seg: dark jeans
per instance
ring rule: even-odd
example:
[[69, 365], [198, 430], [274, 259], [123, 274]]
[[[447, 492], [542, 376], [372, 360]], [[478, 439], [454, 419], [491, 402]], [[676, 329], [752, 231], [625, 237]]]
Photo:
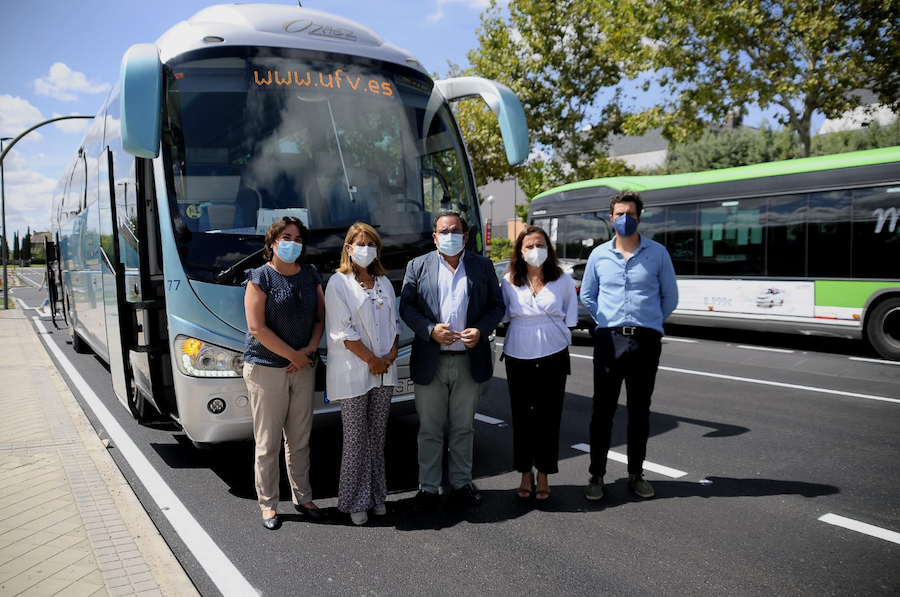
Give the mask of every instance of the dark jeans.
[[602, 477], [606, 474], [607, 454], [610, 447], [613, 421], [623, 380], [626, 386], [626, 400], [628, 416], [627, 439], [628, 473], [640, 475], [645, 457], [649, 430], [650, 405], [661, 352], [661, 335], [654, 330], [638, 328], [634, 336], [624, 336], [609, 329], [599, 328], [595, 335], [593, 413], [590, 428], [591, 463], [589, 470], [592, 475]]
[[514, 452], [513, 466], [520, 473], [530, 472], [535, 467], [540, 473], [553, 474], [558, 473], [559, 435], [567, 376], [570, 371], [568, 348], [558, 353], [538, 359], [518, 359], [504, 355], [511, 402]]

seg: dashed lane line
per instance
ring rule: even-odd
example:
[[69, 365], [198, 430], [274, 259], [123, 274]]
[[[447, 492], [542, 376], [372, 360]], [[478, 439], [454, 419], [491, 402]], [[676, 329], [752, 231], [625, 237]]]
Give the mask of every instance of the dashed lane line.
[[503, 420], [492, 417], [478, 413], [476, 413], [474, 419], [489, 424], [494, 425], [498, 425], [504, 423]]
[[[786, 388], [804, 391], [859, 398], [878, 401], [900, 404], [900, 399], [830, 389], [817, 387], [806, 386], [766, 380], [756, 379], [699, 371], [663, 366], [659, 366], [659, 370], [678, 373], [708, 377], [733, 381]], [[570, 353], [570, 356], [585, 359], [592, 360], [592, 356]]]
[[[673, 478], [680, 478], [686, 476], [687, 472], [651, 462], [645, 460], [643, 464], [643, 469], [649, 471]], [[607, 455], [609, 459], [622, 463], [627, 464], [627, 455], [610, 450]], [[590, 448], [589, 444], [583, 443], [572, 445], [572, 448], [586, 453], [590, 453]]]
[[841, 516], [830, 513], [822, 516], [818, 519], [823, 522], [885, 540], [893, 543], [900, 544], [900, 533], [888, 530], [872, 525]]
[[746, 345], [738, 344], [737, 348], [760, 351], [771, 352], [787, 354], [793, 354], [795, 351], [787, 349], [782, 349], [767, 347], [750, 345]]
[[880, 359], [869, 358], [861, 357], [848, 357], [848, 359], [854, 361], [875, 363], [879, 364], [894, 365], [900, 365], [900, 361], [888, 361]]

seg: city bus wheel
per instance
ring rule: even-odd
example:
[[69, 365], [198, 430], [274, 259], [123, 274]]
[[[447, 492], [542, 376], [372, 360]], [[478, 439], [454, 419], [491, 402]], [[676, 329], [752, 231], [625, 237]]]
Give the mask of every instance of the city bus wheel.
[[900, 298], [890, 298], [877, 304], [867, 318], [866, 329], [866, 334], [869, 342], [882, 357], [892, 360], [900, 360]]
[[90, 348], [77, 332], [74, 328], [75, 327], [70, 325], [69, 328], [72, 345], [74, 351], [79, 354], [87, 354], [91, 352]]
[[154, 407], [139, 388], [132, 384], [132, 391], [129, 397], [129, 410], [137, 422], [141, 424], [147, 424], [157, 422], [163, 420]]

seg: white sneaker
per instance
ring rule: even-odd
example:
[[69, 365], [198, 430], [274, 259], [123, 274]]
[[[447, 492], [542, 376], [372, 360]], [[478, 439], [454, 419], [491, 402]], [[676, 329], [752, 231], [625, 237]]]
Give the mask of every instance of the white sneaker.
[[371, 510], [373, 515], [380, 516], [384, 516], [387, 512], [386, 506], [385, 504], [381, 504], [381, 505], [376, 506]]
[[368, 517], [365, 511], [355, 512], [351, 513], [351, 519], [354, 524], [358, 526], [364, 525], [368, 521]]

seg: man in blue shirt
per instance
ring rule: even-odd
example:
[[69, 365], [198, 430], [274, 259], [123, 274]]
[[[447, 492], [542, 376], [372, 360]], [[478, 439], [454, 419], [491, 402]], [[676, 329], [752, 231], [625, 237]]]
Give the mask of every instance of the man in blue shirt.
[[642, 476], [649, 430], [650, 405], [660, 356], [664, 322], [677, 306], [678, 292], [673, 264], [664, 246], [637, 233], [643, 206], [639, 193], [623, 192], [611, 197], [610, 218], [616, 232], [613, 238], [593, 250], [587, 263], [580, 291], [581, 300], [597, 323], [595, 338], [593, 413], [590, 428], [590, 480], [584, 495], [592, 501], [603, 497], [603, 484], [614, 416], [623, 379], [626, 386], [628, 421], [627, 435], [628, 485], [640, 497], [651, 498], [655, 491]]

